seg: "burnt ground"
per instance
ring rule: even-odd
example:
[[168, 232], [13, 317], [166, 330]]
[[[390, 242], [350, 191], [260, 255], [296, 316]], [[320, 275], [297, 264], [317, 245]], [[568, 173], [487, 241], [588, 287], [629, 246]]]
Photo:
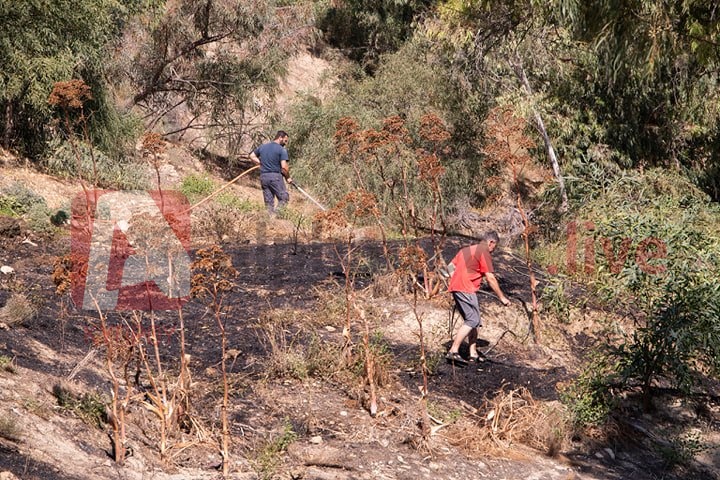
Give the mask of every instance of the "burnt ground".
[[[550, 456], [520, 440], [538, 425], [516, 420], [515, 435], [487, 435], [491, 406], [509, 392], [526, 392], [540, 407], [558, 405], [558, 385], [575, 377], [596, 332], [589, 329], [551, 328], [544, 329], [542, 346], [533, 344], [527, 334], [528, 318], [521, 300], [529, 300], [527, 272], [519, 258], [501, 251], [494, 257], [502, 288], [518, 302], [504, 309], [488, 291], [481, 294], [485, 324], [478, 344], [487, 353], [484, 363], [457, 369], [441, 359], [449, 343], [447, 298], [419, 301], [417, 311], [422, 317], [430, 370], [427, 401], [433, 435], [423, 436], [420, 428], [422, 376], [419, 361], [418, 327], [411, 295], [394, 293], [372, 277], [373, 266], [383, 263], [380, 243], [364, 242], [359, 252], [366, 261], [358, 269], [354, 293], [370, 321], [379, 374], [378, 415], [372, 418], [367, 411], [367, 388], [361, 380], [362, 364], [342, 365], [344, 278], [340, 257], [345, 253], [342, 243], [305, 242], [294, 246], [279, 239], [268, 244], [228, 244], [223, 246], [239, 273], [226, 316], [233, 472], [232, 478], [381, 479], [429, 478], [628, 479], [718, 478], [710, 468], [719, 464], [710, 449], [702, 462], [688, 461], [672, 466], [659, 450], [665, 444], [650, 433], [650, 429], [689, 421], [715, 431], [720, 423], [716, 413], [702, 418], [679, 407], [674, 415], [649, 417], [627, 409], [630, 427], [590, 435], [583, 431], [564, 439]], [[162, 463], [157, 455], [157, 422], [143, 405], [143, 390], [149, 389], [144, 373], [138, 377], [139, 398], [129, 408], [128, 436], [132, 454], [123, 468], [111, 462], [108, 424], [92, 425], [58, 403], [52, 391], [57, 384], [76, 392], [95, 392], [107, 401], [110, 390], [103, 349], [92, 350], [91, 339], [98, 315], [73, 309], [68, 299], [56, 297], [51, 279], [54, 258], [68, 252], [68, 237], [28, 244], [17, 237], [0, 243], [0, 263], [14, 267], [14, 278], [3, 278], [0, 306], [15, 292], [26, 293], [39, 307], [37, 315], [26, 323], [0, 332], [0, 355], [13, 359], [14, 371], [0, 371], [0, 417], [12, 418], [19, 427], [17, 438], [0, 438], [0, 469], [23, 479], [156, 478], [217, 478], [221, 460], [217, 448], [219, 408], [222, 399], [220, 334], [214, 317], [197, 299], [182, 308], [192, 378], [187, 415], [203, 428], [189, 427], [175, 438], [170, 462]], [[156, 315], [164, 364], [172, 377], [178, 357], [178, 313], [161, 312]], [[444, 250], [450, 256], [466, 239], [450, 239]], [[361, 352], [361, 324], [353, 323], [356, 352]], [[128, 315], [109, 313], [108, 322], [118, 324]], [[708, 411], [716, 412], [716, 404], [707, 404]]]

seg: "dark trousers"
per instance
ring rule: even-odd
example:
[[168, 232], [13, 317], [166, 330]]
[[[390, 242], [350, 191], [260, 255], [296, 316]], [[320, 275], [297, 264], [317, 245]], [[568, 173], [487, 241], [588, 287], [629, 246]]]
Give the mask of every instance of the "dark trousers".
[[261, 173], [260, 177], [261, 185], [263, 192], [263, 199], [266, 207], [269, 213], [275, 213], [275, 198], [278, 198], [278, 209], [281, 209], [285, 207], [289, 201], [289, 194], [286, 188], [282, 173]]

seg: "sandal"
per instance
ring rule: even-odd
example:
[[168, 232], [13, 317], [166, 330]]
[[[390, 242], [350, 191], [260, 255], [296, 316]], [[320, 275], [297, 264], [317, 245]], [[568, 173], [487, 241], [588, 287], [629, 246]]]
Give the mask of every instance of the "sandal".
[[464, 366], [468, 364], [468, 361], [463, 358], [459, 353], [455, 352], [448, 352], [446, 356], [447, 361], [450, 363], [459, 365]]
[[477, 364], [482, 363], [485, 361], [483, 357], [479, 356], [470, 356], [468, 360], [469, 363], [475, 363]]

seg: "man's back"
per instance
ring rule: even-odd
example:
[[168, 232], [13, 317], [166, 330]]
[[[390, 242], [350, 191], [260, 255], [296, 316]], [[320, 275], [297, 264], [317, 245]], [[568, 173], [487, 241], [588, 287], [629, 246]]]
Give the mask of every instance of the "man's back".
[[287, 161], [289, 157], [286, 148], [273, 141], [262, 145], [256, 149], [254, 153], [259, 157], [261, 165], [260, 173], [281, 173], [281, 161]]

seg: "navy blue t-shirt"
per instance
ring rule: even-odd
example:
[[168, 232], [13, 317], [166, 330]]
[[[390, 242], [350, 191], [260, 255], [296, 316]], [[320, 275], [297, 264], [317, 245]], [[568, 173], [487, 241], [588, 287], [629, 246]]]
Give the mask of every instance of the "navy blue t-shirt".
[[283, 160], [288, 161], [289, 159], [287, 150], [277, 143], [273, 141], [262, 145], [255, 149], [254, 154], [260, 159], [261, 165], [260, 173], [281, 173], [281, 161]]

